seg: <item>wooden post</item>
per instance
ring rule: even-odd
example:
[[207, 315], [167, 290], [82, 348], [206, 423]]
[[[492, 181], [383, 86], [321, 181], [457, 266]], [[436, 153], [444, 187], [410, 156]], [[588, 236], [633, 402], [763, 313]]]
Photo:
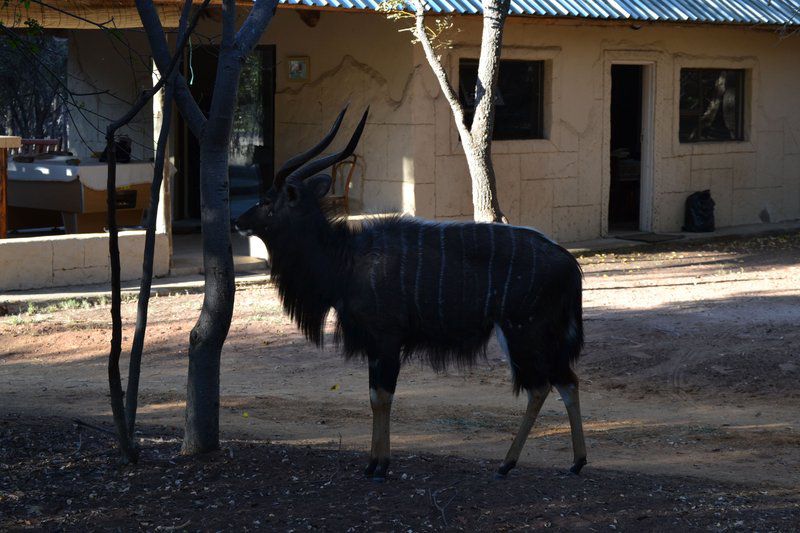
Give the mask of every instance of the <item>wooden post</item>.
[[21, 137], [16, 137], [0, 136], [0, 239], [5, 239], [7, 235], [7, 210], [8, 202], [7, 198], [8, 184], [8, 172], [7, 174], [8, 152], [9, 148], [21, 148]]

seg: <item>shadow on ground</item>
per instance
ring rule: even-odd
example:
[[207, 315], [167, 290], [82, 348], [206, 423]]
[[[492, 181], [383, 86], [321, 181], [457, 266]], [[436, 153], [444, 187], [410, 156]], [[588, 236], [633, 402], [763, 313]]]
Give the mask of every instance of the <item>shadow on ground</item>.
[[790, 530], [800, 522], [800, 502], [790, 491], [719, 483], [685, 477], [635, 474], [587, 467], [579, 478], [551, 469], [526, 467], [515, 470], [506, 480], [493, 480], [494, 462], [415, 454], [397, 457], [386, 484], [376, 484], [362, 479], [363, 455], [343, 450], [276, 445], [263, 441], [226, 440], [221, 451], [196, 460], [179, 456], [179, 440], [172, 429], [146, 428], [140, 465], [119, 466], [108, 435], [80, 427], [63, 418], [24, 418], [6, 415], [0, 421], [0, 529], [89, 530], [119, 528], [130, 530], [255, 530], [413, 531], [422, 530], [527, 530], [535, 528], [576, 531], [611, 529], [643, 531], [689, 529], [721, 531], [733, 528], [751, 530]]

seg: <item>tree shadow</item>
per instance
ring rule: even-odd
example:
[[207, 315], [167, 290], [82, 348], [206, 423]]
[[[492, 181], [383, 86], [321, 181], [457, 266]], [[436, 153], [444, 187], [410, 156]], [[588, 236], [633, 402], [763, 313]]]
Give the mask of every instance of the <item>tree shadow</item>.
[[180, 456], [178, 434], [166, 428], [146, 428], [140, 465], [120, 467], [115, 453], [107, 453], [112, 441], [107, 435], [90, 432], [59, 418], [5, 417], [0, 420], [0, 448], [7, 471], [4, 481], [7, 497], [0, 501], [0, 527], [4, 529], [29, 528], [53, 529], [112, 528], [218, 530], [236, 529], [365, 531], [370, 530], [527, 530], [546, 527], [568, 532], [608, 529], [659, 531], [685, 529], [792, 529], [800, 520], [800, 502], [795, 492], [768, 486], [718, 482], [682, 476], [642, 474], [587, 466], [579, 477], [557, 469], [526, 466], [514, 470], [506, 480], [493, 480], [495, 461], [434, 455], [404, 454], [396, 457], [385, 485], [363, 479], [364, 455], [337, 447], [325, 449], [271, 444], [262, 440], [233, 439], [224, 441], [222, 451], [195, 458]]

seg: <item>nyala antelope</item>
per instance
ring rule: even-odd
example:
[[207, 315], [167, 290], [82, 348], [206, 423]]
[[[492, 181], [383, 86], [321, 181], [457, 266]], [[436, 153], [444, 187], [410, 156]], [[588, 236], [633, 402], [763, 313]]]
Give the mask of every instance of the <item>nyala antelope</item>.
[[471, 364], [484, 354], [493, 329], [509, 361], [515, 394], [524, 390], [529, 398], [521, 426], [497, 474], [502, 477], [515, 467], [530, 430], [553, 385], [562, 397], [570, 421], [574, 460], [571, 470], [576, 475], [587, 462], [579, 403], [578, 380], [572, 369], [583, 345], [581, 269], [571, 254], [535, 230], [507, 225], [480, 223], [436, 223], [408, 217], [375, 220], [357, 231], [326, 210], [324, 198], [331, 185], [331, 176], [317, 173], [352, 154], [366, 123], [367, 109], [343, 151], [309, 162], [329, 145], [340, 127], [346, 108], [320, 143], [286, 162], [276, 173], [273, 185], [261, 202], [242, 215], [235, 224], [241, 232], [262, 238], [269, 250], [272, 276], [285, 309], [309, 340], [321, 346], [326, 315], [333, 309], [337, 318], [336, 336], [346, 357], [363, 357], [368, 361], [370, 400], [373, 416], [372, 445], [366, 475], [381, 482], [387, 474], [390, 454], [390, 411], [401, 362], [416, 356], [427, 361], [436, 370]]

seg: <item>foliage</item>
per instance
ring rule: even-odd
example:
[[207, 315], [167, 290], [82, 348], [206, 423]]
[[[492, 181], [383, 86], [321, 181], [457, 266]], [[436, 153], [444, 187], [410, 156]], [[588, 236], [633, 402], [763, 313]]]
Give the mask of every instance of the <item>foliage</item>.
[[[397, 21], [410, 20], [413, 24], [397, 31], [404, 32], [410, 32], [416, 37], [411, 41], [413, 45], [419, 42], [415, 32], [414, 21], [416, 17], [416, 11], [409, 11], [407, 3], [403, 0], [386, 0], [378, 4], [376, 11], [386, 14], [387, 19]], [[449, 15], [445, 16], [440, 16], [435, 18], [432, 25], [426, 25], [425, 29], [429, 39], [434, 49], [447, 49], [452, 48], [453, 41], [446, 37], [450, 31], [460, 32], [461, 30], [457, 28], [454, 29], [453, 17]]]
[[7, 30], [0, 39], [0, 130], [30, 138], [66, 138], [66, 124], [67, 40], [50, 36], [36, 30], [35, 24], [28, 24], [29, 31], [23, 36]]
[[254, 146], [264, 143], [263, 123], [264, 119], [263, 94], [261, 94], [263, 71], [262, 56], [257, 53], [251, 53], [244, 61], [237, 93], [237, 103], [235, 108], [231, 138], [230, 165], [248, 165], [253, 159]]

